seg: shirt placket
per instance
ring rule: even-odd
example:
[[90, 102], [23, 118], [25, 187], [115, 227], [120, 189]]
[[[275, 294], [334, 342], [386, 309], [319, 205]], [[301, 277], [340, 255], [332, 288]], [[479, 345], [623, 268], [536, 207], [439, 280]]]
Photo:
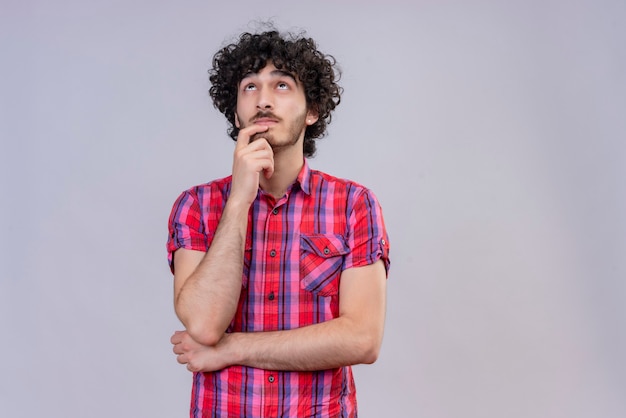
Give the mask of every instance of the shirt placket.
[[[280, 271], [283, 260], [284, 248], [285, 243], [283, 238], [282, 223], [283, 212], [279, 203], [274, 204], [270, 203], [267, 207], [268, 212], [265, 222], [265, 231], [266, 235], [265, 250], [265, 269], [263, 293], [263, 299], [264, 331], [274, 331], [279, 329], [279, 307]], [[266, 371], [264, 376], [267, 389], [267, 394], [265, 408], [265, 416], [278, 416], [278, 396], [279, 374], [275, 371]]]

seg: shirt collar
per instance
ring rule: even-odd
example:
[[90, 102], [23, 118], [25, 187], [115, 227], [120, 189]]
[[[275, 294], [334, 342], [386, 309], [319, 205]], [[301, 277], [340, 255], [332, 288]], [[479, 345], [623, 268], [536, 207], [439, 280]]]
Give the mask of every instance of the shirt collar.
[[310, 191], [311, 187], [310, 185], [311, 177], [311, 171], [309, 167], [306, 159], [304, 159], [303, 165], [297, 177], [296, 181], [299, 185], [301, 189], [305, 194], [310, 195]]

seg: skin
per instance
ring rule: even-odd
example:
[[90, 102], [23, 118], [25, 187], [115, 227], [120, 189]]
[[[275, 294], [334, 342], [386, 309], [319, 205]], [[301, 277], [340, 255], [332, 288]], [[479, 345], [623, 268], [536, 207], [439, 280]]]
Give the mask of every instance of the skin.
[[216, 371], [232, 365], [242, 365], [270, 370], [314, 371], [362, 363], [372, 363], [377, 359], [382, 341], [386, 300], [386, 275], [382, 260], [367, 266], [343, 270], [340, 281], [339, 317], [326, 322], [291, 330], [249, 333], [225, 333], [236, 311], [241, 288], [242, 267], [249, 208], [255, 199], [259, 188], [279, 198], [295, 180], [304, 162], [302, 144], [306, 126], [315, 123], [318, 117], [313, 110], [307, 109], [303, 86], [291, 75], [278, 70], [269, 62], [261, 71], [246, 76], [240, 83], [237, 100], [236, 125], [240, 130], [234, 153], [231, 192], [208, 253], [182, 249], [175, 251], [174, 263], [175, 269], [174, 288], [175, 310], [186, 330], [175, 332], [170, 339], [178, 362], [186, 365], [190, 371]]

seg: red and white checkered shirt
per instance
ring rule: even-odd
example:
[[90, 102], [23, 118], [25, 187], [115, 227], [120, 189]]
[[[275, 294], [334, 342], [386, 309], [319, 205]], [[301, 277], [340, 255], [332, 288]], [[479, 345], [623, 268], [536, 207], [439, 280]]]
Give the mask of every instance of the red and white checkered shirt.
[[[372, 192], [358, 184], [309, 169], [306, 161], [296, 181], [282, 198], [278, 200], [260, 190], [250, 210], [245, 250], [242, 288], [237, 312], [227, 332], [255, 332], [293, 329], [330, 320], [339, 314], [339, 279], [342, 271], [348, 268], [369, 265], [382, 258], [387, 270], [389, 266], [389, 244], [380, 206]], [[190, 417], [356, 417], [356, 395], [351, 366], [313, 372], [271, 371], [242, 366], [232, 366], [220, 371], [209, 373], [194, 373]], [[210, 246], [231, 187], [231, 176], [186, 190], [175, 202], [169, 220], [169, 235], [167, 244], [170, 266], [173, 271], [173, 252], [180, 248], [204, 251]]]

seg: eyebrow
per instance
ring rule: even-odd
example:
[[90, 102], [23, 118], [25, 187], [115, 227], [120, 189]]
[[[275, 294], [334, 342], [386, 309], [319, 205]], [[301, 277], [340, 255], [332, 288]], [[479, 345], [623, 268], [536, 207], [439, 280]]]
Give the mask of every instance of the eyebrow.
[[281, 70], [275, 69], [277, 70], [273, 70], [270, 74], [273, 76], [277, 76], [279, 77], [283, 76], [287, 77], [291, 79], [295, 82], [297, 83], [297, 81], [293, 74], [289, 72], [282, 70]]
[[[276, 69], [270, 72], [270, 76], [275, 77], [287, 77], [291, 79], [294, 83], [298, 84], [298, 82], [295, 76], [291, 73], [287, 71], [278, 69]], [[243, 81], [247, 78], [253, 77], [258, 75], [258, 72], [249, 72], [243, 76], [241, 80]]]

